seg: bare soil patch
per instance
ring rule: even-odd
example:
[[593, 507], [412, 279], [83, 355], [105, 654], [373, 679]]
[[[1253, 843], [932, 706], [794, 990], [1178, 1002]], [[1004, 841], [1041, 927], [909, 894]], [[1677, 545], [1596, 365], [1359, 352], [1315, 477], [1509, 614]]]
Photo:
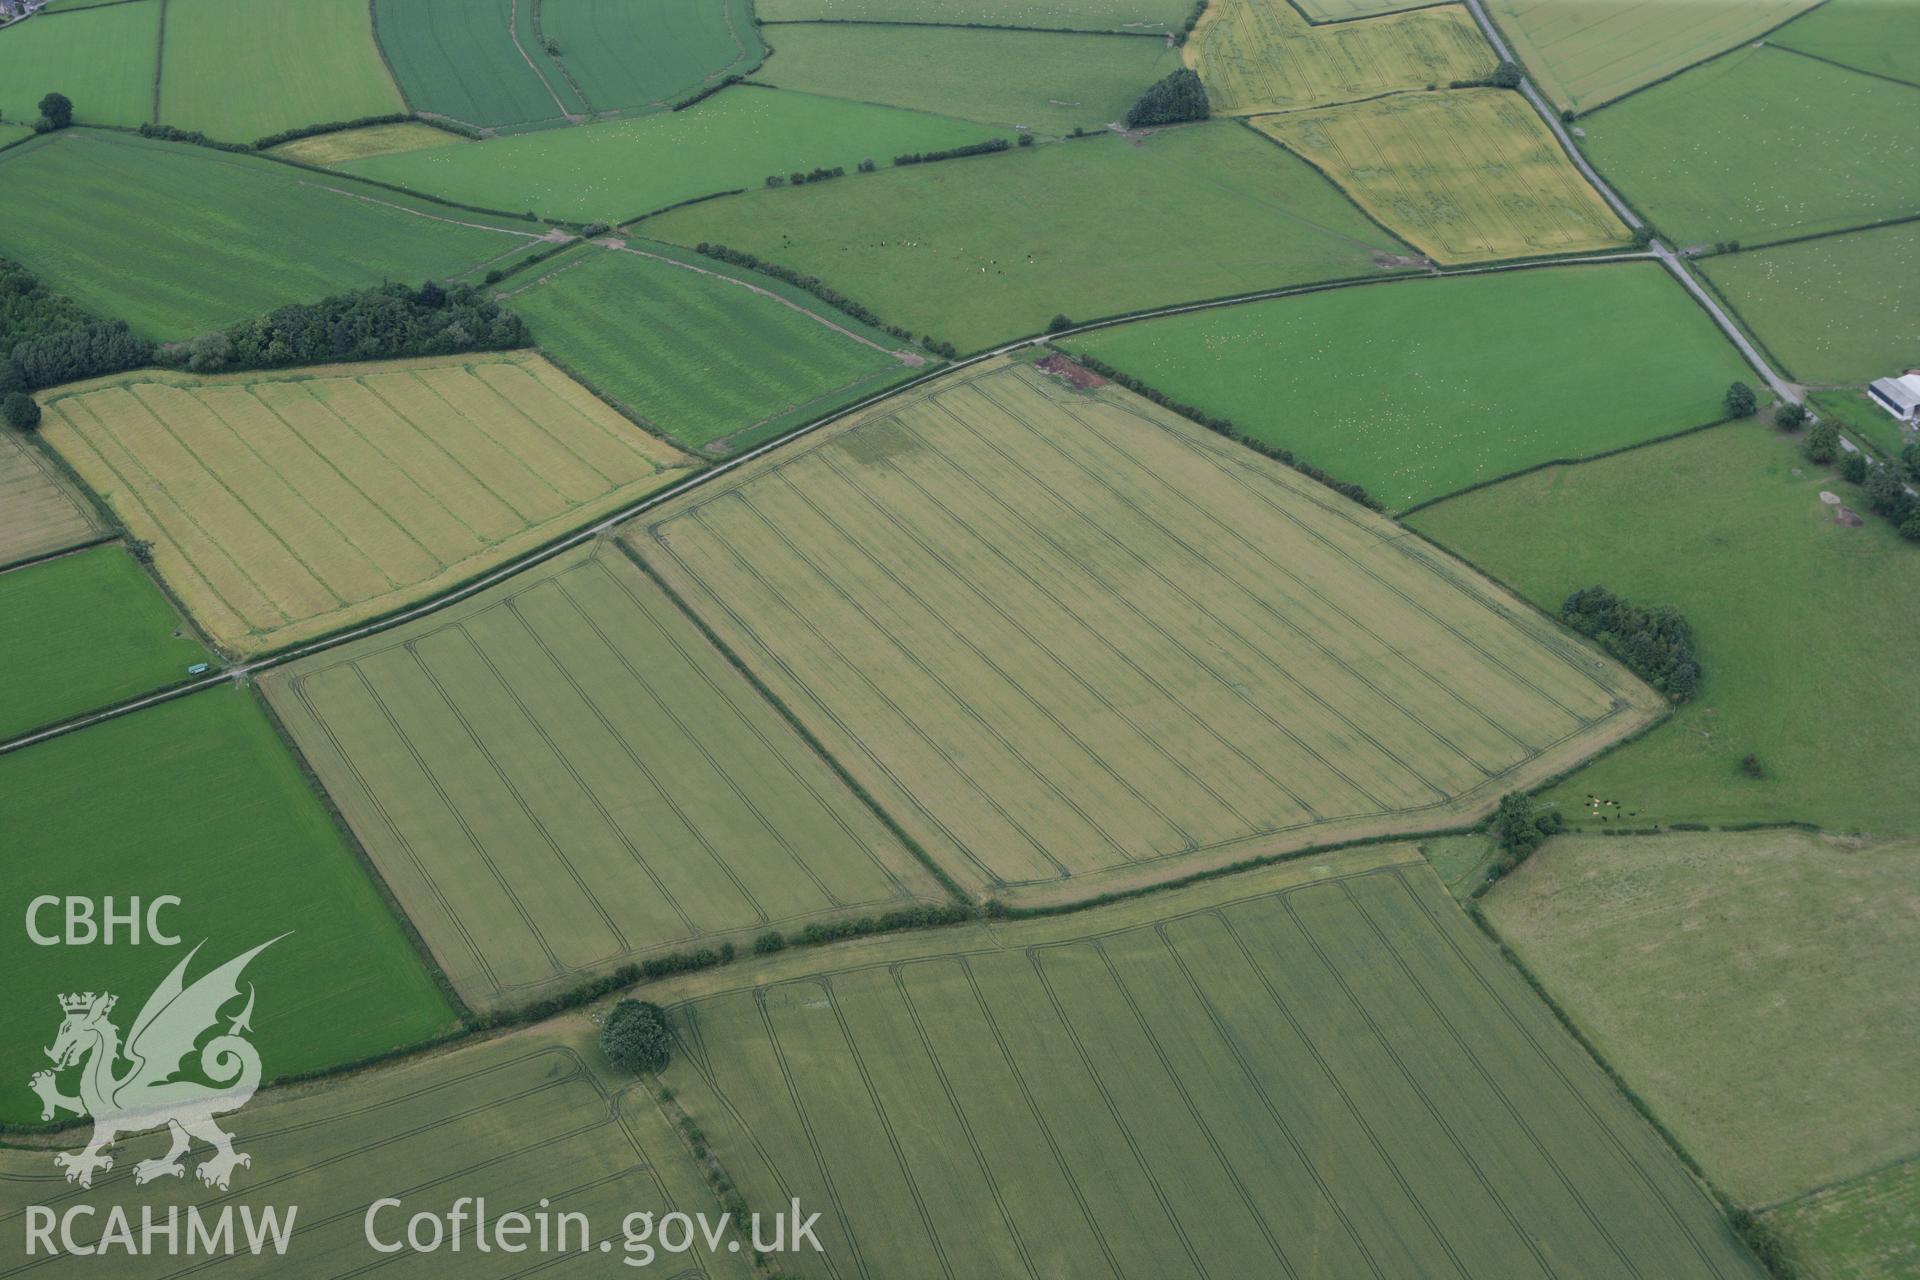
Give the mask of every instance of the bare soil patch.
[[1065, 355], [1055, 354], [1036, 362], [1036, 368], [1062, 379], [1077, 389], [1091, 389], [1107, 385], [1109, 380], [1080, 365]]

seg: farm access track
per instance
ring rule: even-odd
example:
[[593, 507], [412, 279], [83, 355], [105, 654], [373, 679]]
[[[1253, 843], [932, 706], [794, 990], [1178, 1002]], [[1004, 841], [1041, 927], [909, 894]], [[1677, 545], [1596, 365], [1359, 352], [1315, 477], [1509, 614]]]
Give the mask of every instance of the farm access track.
[[[1131, 323], [1349, 287], [1384, 286], [1411, 280], [1479, 275], [1562, 266], [1648, 260], [1662, 262], [1698, 300], [1697, 286], [1669, 250], [1657, 245], [1646, 251], [1576, 255], [1454, 268], [1436, 268], [1426, 273], [1284, 287], [1195, 302], [1182, 303], [1096, 320], [1060, 331], [1022, 337], [948, 364], [861, 400], [640, 499], [592, 523], [423, 602], [358, 626], [146, 695], [62, 721], [0, 743], [0, 756], [151, 706], [249, 677], [402, 625], [445, 608], [526, 571], [797, 440], [948, 373], [1057, 340]], [[1729, 338], [1770, 385], [1785, 385], [1709, 298], [1704, 304]]]

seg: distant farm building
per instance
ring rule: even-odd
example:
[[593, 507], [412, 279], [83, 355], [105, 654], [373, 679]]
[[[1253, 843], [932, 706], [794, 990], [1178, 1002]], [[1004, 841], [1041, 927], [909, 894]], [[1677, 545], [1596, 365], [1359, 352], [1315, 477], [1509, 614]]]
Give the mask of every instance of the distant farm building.
[[1912, 423], [1920, 419], [1920, 374], [1909, 373], [1900, 377], [1881, 378], [1870, 384], [1869, 393], [1875, 402], [1900, 421]]

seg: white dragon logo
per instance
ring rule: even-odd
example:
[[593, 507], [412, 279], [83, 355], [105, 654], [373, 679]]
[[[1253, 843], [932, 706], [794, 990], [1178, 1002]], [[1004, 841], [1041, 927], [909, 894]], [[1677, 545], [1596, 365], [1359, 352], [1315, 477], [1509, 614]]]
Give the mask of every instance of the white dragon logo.
[[[150, 996], [131, 1026], [124, 1044], [109, 1017], [118, 997], [104, 992], [60, 996], [64, 1018], [53, 1046], [45, 1050], [55, 1068], [35, 1073], [29, 1085], [43, 1100], [42, 1121], [63, 1110], [94, 1118], [94, 1134], [82, 1150], [53, 1157], [69, 1181], [90, 1188], [95, 1171], [111, 1170], [114, 1160], [105, 1153], [116, 1137], [167, 1126], [173, 1143], [165, 1157], [140, 1161], [135, 1167], [136, 1184], [185, 1173], [181, 1160], [197, 1137], [215, 1151], [195, 1168], [201, 1183], [228, 1190], [234, 1168], [250, 1165], [250, 1156], [234, 1151], [231, 1137], [214, 1123], [214, 1117], [237, 1111], [249, 1101], [261, 1081], [259, 1052], [241, 1034], [249, 1031], [255, 996], [249, 983], [246, 1004], [227, 1029], [198, 1048], [199, 1070], [211, 1084], [176, 1078], [203, 1034], [218, 1025], [221, 1009], [240, 995], [238, 979], [245, 966], [277, 937], [241, 955], [186, 986], [183, 974], [201, 947], [197, 944]], [[56, 1076], [84, 1060], [76, 1097], [61, 1094]], [[123, 1057], [129, 1065], [121, 1075], [114, 1070]]]

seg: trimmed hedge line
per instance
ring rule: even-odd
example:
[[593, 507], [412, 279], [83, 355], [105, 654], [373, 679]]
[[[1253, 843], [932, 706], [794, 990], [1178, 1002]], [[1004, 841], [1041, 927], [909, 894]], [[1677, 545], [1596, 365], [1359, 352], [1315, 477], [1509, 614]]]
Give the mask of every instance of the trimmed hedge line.
[[1162, 407], [1167, 409], [1264, 456], [1280, 462], [1372, 510], [1384, 511], [1384, 506], [1360, 485], [1337, 479], [1319, 468], [1298, 459], [1290, 449], [1272, 445], [1239, 432], [1230, 420], [1212, 416], [1193, 406], [1174, 400], [1150, 385], [1092, 356], [1062, 351], [1062, 355]]
[[[886, 332], [903, 341], [911, 343], [914, 338], [910, 330], [887, 322], [866, 306], [828, 286], [818, 276], [806, 275], [779, 264], [766, 261], [749, 252], [733, 249], [723, 244], [701, 241], [693, 248], [701, 255], [767, 275], [801, 289], [863, 323]], [[951, 344], [935, 344], [929, 341], [929, 347], [946, 347], [941, 353], [952, 357]]]

